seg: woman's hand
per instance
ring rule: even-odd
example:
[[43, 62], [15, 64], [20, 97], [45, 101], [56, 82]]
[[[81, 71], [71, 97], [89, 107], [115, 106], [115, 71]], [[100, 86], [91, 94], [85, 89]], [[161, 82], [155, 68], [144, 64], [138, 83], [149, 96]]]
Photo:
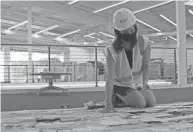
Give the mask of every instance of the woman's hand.
[[142, 91], [144, 89], [140, 86], [138, 86], [135, 88], [139, 91]]

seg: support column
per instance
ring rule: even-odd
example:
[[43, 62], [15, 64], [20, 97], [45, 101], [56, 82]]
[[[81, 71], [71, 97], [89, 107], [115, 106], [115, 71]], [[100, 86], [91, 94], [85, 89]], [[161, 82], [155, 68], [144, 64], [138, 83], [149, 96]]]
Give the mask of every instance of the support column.
[[[70, 66], [70, 49], [68, 48], [64, 48], [64, 52], [62, 53], [63, 59], [65, 66], [63, 68], [63, 72], [69, 72], [73, 71], [74, 67], [75, 66]], [[65, 75], [63, 76], [64, 80], [65, 81], [66, 81], [70, 82], [71, 81], [73, 76]]]
[[[26, 5], [28, 6], [28, 44], [32, 44], [32, 5], [28, 4], [30, 5]], [[33, 65], [32, 58], [32, 46], [28, 46], [28, 78], [27, 82], [32, 82], [33, 80], [32, 81], [33, 76], [32, 78], [31, 74], [33, 72], [33, 68], [32, 63]]]
[[6, 83], [10, 83], [11, 80], [10, 79], [11, 74], [10, 73], [10, 68], [12, 67], [9, 66], [10, 62], [10, 48], [8, 47], [4, 47], [3, 55], [4, 65], [3, 63], [4, 67], [4, 73], [3, 78], [5, 79], [1, 80]]
[[63, 58], [65, 63], [69, 63], [70, 61], [70, 50], [65, 50], [63, 53]]
[[113, 26], [113, 22], [112, 24], [113, 19], [113, 15], [112, 17], [113, 12], [111, 11], [109, 11], [109, 16], [108, 17], [109, 21], [108, 26], [109, 30], [109, 34], [114, 34], [114, 29], [112, 28]]
[[108, 16], [109, 14], [108, 19], [108, 24], [109, 32], [110, 34], [112, 29], [111, 26], [111, 11], [109, 11]]
[[178, 56], [177, 54], [178, 62], [178, 84], [181, 86], [179, 87], [186, 85], [187, 83], [187, 73], [186, 50], [186, 22], [185, 5], [185, 1], [176, 1], [176, 13], [177, 29], [177, 46]]

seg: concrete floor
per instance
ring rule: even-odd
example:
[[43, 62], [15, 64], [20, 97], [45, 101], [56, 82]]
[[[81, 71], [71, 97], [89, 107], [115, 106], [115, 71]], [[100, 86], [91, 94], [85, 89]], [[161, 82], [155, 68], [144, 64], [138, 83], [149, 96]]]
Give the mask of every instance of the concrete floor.
[[[94, 102], [103, 101], [105, 96], [104, 95], [104, 91], [83, 91], [81, 92], [74, 92], [69, 96], [65, 95], [65, 93], [43, 93], [38, 96], [34, 93], [16, 94], [2, 94], [1, 97], [1, 107], [2, 111], [26, 110], [34, 110], [53, 109], [58, 109], [62, 108], [59, 106], [64, 105], [68, 105], [72, 108], [78, 107], [82, 107], [84, 102], [92, 101]], [[156, 97], [158, 105], [159, 104], [164, 104], [176, 102], [193, 102], [193, 88], [173, 88], [169, 89], [153, 89], [153, 91]]]
[[[39, 89], [43, 87], [48, 86], [48, 82], [43, 82], [45, 83], [5, 83], [1, 84], [1, 89], [4, 90], [9, 90], [26, 89]], [[95, 87], [96, 86], [96, 82], [94, 81], [88, 81], [86, 82], [53, 82], [54, 87], [55, 86], [60, 86], [58, 87], [69, 89], [67, 88], [73, 89], [78, 88], [82, 88]], [[151, 86], [151, 85], [154, 86], [166, 85], [170, 85], [171, 83], [172, 82], [167, 82], [164, 80], [149, 80], [148, 84]], [[105, 87], [105, 81], [98, 81], [98, 86], [101, 87]]]
[[30, 110], [20, 111], [2, 112], [1, 115], [2, 115], [1, 130], [4, 132], [41, 132], [102, 132], [162, 132], [192, 132], [193, 130], [192, 120], [193, 116], [193, 102], [181, 102], [177, 103], [173, 103], [169, 104], [158, 105], [154, 107], [150, 107], [141, 109], [133, 108], [116, 108], [116, 113], [101, 113], [100, 110], [102, 109], [97, 109], [87, 110], [86, 108], [70, 109], [64, 109], [42, 110]]

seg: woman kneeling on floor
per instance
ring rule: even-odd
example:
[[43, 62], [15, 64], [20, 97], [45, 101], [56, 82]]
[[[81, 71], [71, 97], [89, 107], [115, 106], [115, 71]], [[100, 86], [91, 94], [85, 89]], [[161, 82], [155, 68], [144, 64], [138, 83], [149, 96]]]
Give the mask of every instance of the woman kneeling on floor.
[[116, 37], [113, 43], [106, 47], [104, 51], [106, 57], [107, 65], [107, 78], [106, 82], [105, 103], [106, 103], [105, 107], [104, 112], [109, 112], [114, 111], [114, 108], [119, 107], [138, 107], [136, 108], [152, 107], [156, 105], [156, 100], [153, 93], [147, 83], [149, 76], [149, 65], [151, 53], [151, 46], [149, 40], [145, 37], [137, 34], [136, 18], [130, 10], [125, 8], [123, 8], [118, 10], [114, 13], [113, 18], [114, 30]]

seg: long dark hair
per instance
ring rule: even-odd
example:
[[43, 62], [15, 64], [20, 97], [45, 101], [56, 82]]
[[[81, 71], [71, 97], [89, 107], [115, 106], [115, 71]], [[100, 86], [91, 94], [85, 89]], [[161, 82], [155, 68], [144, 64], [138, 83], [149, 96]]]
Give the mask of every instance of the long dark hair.
[[[113, 46], [116, 52], [118, 53], [123, 50], [123, 45], [121, 41], [121, 35], [120, 31], [119, 31], [115, 29], [114, 28], [115, 37], [116, 37], [113, 43]], [[137, 32], [137, 26], [135, 23], [134, 27], [136, 32]]]

